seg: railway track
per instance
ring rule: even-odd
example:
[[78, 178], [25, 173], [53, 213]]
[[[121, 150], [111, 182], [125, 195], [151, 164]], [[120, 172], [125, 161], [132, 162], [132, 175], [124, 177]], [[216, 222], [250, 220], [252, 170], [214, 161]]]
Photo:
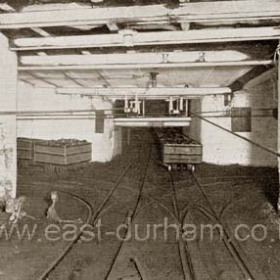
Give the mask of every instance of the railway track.
[[[71, 195], [87, 206], [88, 210], [88, 217], [86, 222], [95, 226], [99, 218], [107, 215], [107, 210], [112, 206], [112, 202], [115, 198], [115, 193], [121, 188], [127, 190], [135, 195], [126, 214], [122, 214], [124, 223], [130, 220], [132, 224], [139, 216], [147, 211], [151, 211], [151, 206], [155, 204], [164, 210], [173, 219], [180, 229], [180, 233], [177, 242], [178, 253], [182, 270], [182, 278], [185, 280], [194, 280], [205, 279], [199, 277], [196, 266], [193, 261], [197, 256], [193, 256], [193, 244], [190, 244], [182, 238], [184, 231], [183, 226], [187, 219], [195, 213], [198, 213], [209, 221], [223, 226], [222, 245], [217, 245], [225, 248], [229, 256], [234, 262], [243, 278], [237, 278], [240, 279], [249, 280], [266, 279], [262, 272], [248, 261], [247, 257], [242, 248], [235, 239], [229, 228], [222, 218], [226, 208], [222, 209], [221, 213], [217, 213], [209, 197], [204, 188], [208, 184], [201, 183], [195, 172], [191, 173], [181, 173], [181, 177], [185, 174], [191, 174], [183, 180], [176, 180], [176, 176], [177, 172], [167, 172], [167, 170], [161, 167], [164, 171], [159, 173], [159, 180], [152, 183], [147, 180], [147, 175], [149, 171], [152, 154], [152, 149], [151, 147], [147, 156], [139, 150], [139, 157], [130, 162], [106, 195], [102, 194], [102, 200], [98, 204], [97, 208], [93, 210], [87, 200], [83, 197], [87, 194], [81, 196], [72, 194], [65, 192], [67, 195]], [[61, 265], [64, 260], [74, 248], [78, 248], [77, 244], [83, 232], [81, 231], [75, 240], [69, 244], [62, 253], [47, 268], [39, 279], [46, 280], [62, 279], [51, 275]], [[127, 230], [123, 234], [123, 240], [114, 245], [114, 250], [110, 257], [110, 262], [106, 269], [106, 275], [101, 279], [108, 280], [112, 279], [114, 269], [121, 253], [124, 249]], [[188, 192], [189, 188], [185, 188], [186, 196], [179, 193], [176, 185], [178, 182], [187, 185], [193, 184], [192, 190], [196, 189], [200, 195], [196, 202], [188, 200]], [[148, 279], [145, 272], [136, 256], [132, 256], [131, 260], [142, 279], [144, 280]], [[124, 186], [124, 182], [130, 170], [133, 170], [129, 177], [128, 182], [133, 182], [138, 184], [138, 188], [131, 188], [130, 190], [131, 185]], [[216, 270], [206, 279], [228, 279], [220, 277], [220, 272]], [[164, 194], [158, 198], [157, 193], [159, 192]], [[61, 181], [66, 187], [67, 181]], [[248, 180], [247, 176], [240, 176], [243, 178]], [[90, 178], [85, 178], [86, 181], [90, 182]], [[224, 180], [226, 181], [231, 180], [231, 177]], [[196, 248], [197, 251], [201, 251], [201, 248]], [[185, 200], [183, 205], [182, 200]], [[211, 260], [209, 262], [211, 266]]]
[[[175, 185], [174, 172], [168, 172], [169, 176], [171, 191], [167, 189], [167, 196], [172, 191], [172, 205], [173, 210], [169, 209], [166, 203], [150, 197], [151, 202], [148, 206], [155, 202], [167, 211], [177, 224], [180, 229], [180, 233], [181, 233], [177, 242], [181, 265], [185, 280], [191, 280], [202, 279], [197, 276], [192, 260], [193, 256], [189, 249], [189, 243], [182, 238], [184, 229], [183, 228], [186, 218], [196, 212], [198, 212], [208, 219], [209, 221], [222, 226], [222, 243], [241, 273], [244, 280], [249, 280], [266, 279], [263, 273], [256, 267], [251, 264], [242, 248], [233, 235], [226, 223], [222, 221], [223, 214], [226, 210], [225, 206], [220, 213], [216, 213], [215, 210], [204, 189], [204, 185], [200, 183], [195, 173], [191, 172], [191, 177], [194, 184], [199, 191], [201, 198], [194, 202], [187, 201], [184, 207], [178, 207], [178, 196], [177, 189]], [[210, 277], [210, 279], [221, 279], [220, 272], [216, 271], [216, 275]], [[190, 180], [183, 180], [184, 184]], [[141, 209], [139, 212], [145, 210]]]
[[189, 252], [187, 243], [184, 242], [182, 238], [183, 230], [183, 220], [181, 216], [180, 210], [178, 206], [178, 199], [173, 177], [171, 173], [169, 173], [170, 178], [170, 182], [172, 190], [172, 200], [173, 208], [178, 224], [180, 230], [180, 234], [178, 240], [177, 240], [180, 259], [181, 264], [184, 275], [184, 280], [196, 280], [196, 277], [192, 261], [190, 252]]
[[[214, 223], [222, 226], [222, 240], [223, 244], [241, 273], [244, 279], [245, 280], [267, 279], [264, 275], [257, 267], [252, 265], [249, 261], [245, 253], [226, 223], [222, 220], [223, 212], [225, 212], [226, 207], [223, 208], [221, 213], [216, 213], [216, 212], [207, 194], [204, 189], [204, 185], [200, 183], [198, 178], [195, 172], [191, 172], [191, 177], [193, 181], [205, 203], [202, 206], [201, 202], [193, 207], [190, 207], [191, 212], [198, 211], [210, 221]], [[196, 280], [195, 271], [190, 268], [192, 268], [190, 264], [191, 254], [187, 252], [188, 257], [186, 261], [188, 266], [189, 275], [187, 279]], [[174, 206], [178, 205], [176, 198], [176, 188], [174, 185], [174, 179], [172, 173], [170, 173], [171, 182], [174, 193]], [[187, 216], [185, 212], [184, 218], [183, 216], [181, 222], [184, 223]], [[219, 279], [219, 274], [218, 272], [214, 279]], [[188, 250], [188, 246], [187, 241], [185, 245], [186, 250]]]
[[[132, 223], [141, 212], [149, 210], [149, 206], [156, 203], [170, 213], [180, 228], [181, 233], [183, 230], [183, 224], [188, 213], [192, 211], [195, 207], [207, 218], [211, 221], [222, 225], [223, 229], [223, 244], [242, 274], [245, 280], [267, 279], [261, 277], [262, 273], [251, 268], [245, 255], [240, 246], [238, 245], [226, 224], [220, 220], [222, 214], [216, 214], [216, 213], [207, 195], [203, 189], [203, 185], [199, 181], [195, 173], [191, 175], [207, 207], [200, 205], [196, 206], [192, 205], [188, 208], [188, 205], [182, 209], [179, 208], [178, 203], [178, 196], [174, 178], [172, 172], [168, 172], [170, 181], [171, 190], [166, 190], [169, 194], [171, 191], [172, 211], [164, 203], [143, 194], [146, 182], [147, 173], [151, 155], [149, 155], [149, 158], [144, 168], [143, 167], [137, 198], [135, 204], [128, 212], [124, 220], [124, 222], [129, 219]], [[195, 269], [192, 263], [192, 254], [189, 250], [188, 245], [181, 237], [177, 241], [177, 243], [184, 280], [197, 280]], [[123, 178], [127, 173], [130, 167], [128, 166], [119, 179], [115, 186], [103, 201], [95, 212], [91, 216], [91, 223], [95, 223], [106, 205], [120, 184]], [[122, 250], [125, 242], [127, 231], [124, 234], [123, 239], [118, 245], [116, 252], [113, 257], [111, 263], [104, 280], [109, 280]], [[146, 204], [144, 207], [140, 208], [140, 201], [148, 198], [150, 199], [150, 203]], [[55, 262], [51, 270], [49, 269], [48, 275], [58, 266], [62, 259], [60, 256], [59, 262]], [[67, 247], [66, 255], [72, 249]], [[189, 211], [184, 211], [187, 207]], [[49, 279], [45, 277], [40, 279]]]
[[[99, 205], [97, 209], [94, 212], [93, 210], [89, 203], [84, 199], [79, 196], [75, 195], [71, 195], [74, 197], [78, 199], [88, 206], [90, 210], [89, 213], [87, 220], [85, 224], [90, 224], [95, 225], [95, 224], [99, 217], [101, 213], [105, 208], [108, 202], [113, 195], [116, 190], [119, 186], [126, 175], [131, 169], [134, 164], [133, 160], [122, 173], [119, 177], [113, 188], [111, 190]], [[44, 280], [52, 279], [54, 278], [49, 278], [51, 274], [61, 263], [64, 259], [78, 242], [84, 231], [80, 231], [80, 232], [74, 240], [63, 250], [62, 254], [59, 255], [43, 273], [39, 278], [39, 279]], [[70, 195], [69, 193], [67, 192]]]
[[[68, 192], [64, 190], [60, 191], [74, 197], [74, 198], [79, 200], [86, 205], [89, 210], [89, 213], [85, 224], [91, 224], [94, 228], [98, 220], [103, 214], [111, 206], [109, 202], [112, 200], [114, 195], [121, 186], [127, 175], [130, 171], [134, 172], [140, 168], [136, 167], [139, 166], [139, 162], [134, 157], [126, 167], [110, 190], [99, 204], [97, 208], [94, 210], [89, 202], [85, 199], [78, 195], [73, 195]], [[50, 280], [57, 279], [55, 275], [56, 274], [52, 275], [67, 257], [73, 250], [83, 234], [83, 230], [81, 230], [75, 239], [67, 245], [67, 246], [63, 251], [48, 267], [42, 274], [38, 279], [43, 280]], [[141, 175], [139, 194], [136, 203], [135, 207], [128, 213], [125, 220], [129, 218], [131, 219], [135, 216], [138, 205], [141, 199], [141, 195], [145, 182], [146, 175], [151, 154], [149, 153], [148, 159], [144, 169], [144, 176]], [[141, 146], [138, 151], [138, 154], [146, 154], [141, 152]], [[120, 244], [118, 248], [121, 248], [122, 244]], [[109, 268], [108, 274], [110, 270]], [[88, 181], [88, 179], [85, 180]]]
[[[143, 193], [147, 177], [148, 169], [151, 157], [151, 152], [152, 154], [151, 147], [150, 149], [148, 159], [145, 165], [141, 178], [139, 186], [139, 191], [137, 197], [136, 202], [132, 209], [130, 209], [125, 220], [130, 220], [131, 223], [133, 223], [137, 213]], [[127, 238], [128, 230], [126, 229], [122, 240], [119, 245], [116, 253], [113, 258], [113, 260], [106, 275], [104, 279], [106, 280], [110, 279], [113, 270], [118, 258]], [[139, 272], [141, 276], [141, 272], [139, 270]]]

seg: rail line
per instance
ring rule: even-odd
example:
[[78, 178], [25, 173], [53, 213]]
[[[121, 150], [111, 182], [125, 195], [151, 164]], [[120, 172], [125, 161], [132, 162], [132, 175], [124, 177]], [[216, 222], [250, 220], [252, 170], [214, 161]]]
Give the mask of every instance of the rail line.
[[[92, 206], [84, 199], [77, 195], [74, 195], [64, 191], [60, 191], [66, 193], [69, 195], [74, 197], [84, 204], [87, 205], [88, 210], [89, 208], [89, 213], [85, 224], [91, 224], [89, 223], [95, 224], [100, 214], [105, 207], [107, 203], [121, 183], [123, 179], [135, 163], [134, 161], [131, 161], [125, 169], [121, 174], [118, 179], [114, 186], [103, 200], [95, 212], [92, 210]], [[69, 253], [75, 245], [79, 240], [83, 233], [82, 229], [74, 240], [68, 244], [68, 245], [63, 251], [50, 265], [42, 274], [38, 279], [45, 280], [47, 280], [49, 276], [60, 264], [63, 260]]]
[[184, 275], [184, 279], [187, 280], [196, 280], [196, 276], [194, 270], [194, 269], [191, 258], [190, 252], [189, 252], [187, 243], [184, 242], [182, 238], [183, 229], [182, 224], [183, 226], [183, 219], [181, 219], [181, 214], [178, 205], [178, 199], [173, 177], [171, 172], [169, 172], [170, 177], [170, 181], [172, 189], [172, 199], [173, 209], [177, 219], [179, 223], [178, 225], [180, 229], [180, 233], [179, 236], [178, 241], [177, 241], [181, 264]]
[[[148, 156], [148, 158], [145, 165], [143, 174], [140, 181], [139, 187], [139, 191], [137, 197], [136, 202], [132, 209], [128, 211], [127, 215], [125, 220], [128, 221], [129, 220], [132, 224], [137, 214], [137, 212], [143, 193], [147, 177], [149, 164], [151, 159], [152, 150], [150, 146], [150, 148]], [[109, 268], [104, 279], [108, 280], [113, 270], [117, 260], [124, 245], [128, 232], [128, 228], [127, 227], [124, 234], [124, 238], [120, 241], [117, 251], [114, 256]]]
[[[209, 219], [218, 224], [222, 226], [222, 239], [223, 243], [240, 270], [246, 280], [254, 280], [258, 278], [254, 275], [257, 274], [260, 279], [267, 279], [260, 271], [256, 271], [256, 268], [252, 269], [248, 263], [248, 259], [246, 258], [245, 254], [241, 249], [235, 238], [226, 224], [222, 221], [221, 217], [222, 215], [217, 214], [207, 194], [204, 189], [204, 187], [199, 181], [194, 171], [191, 175], [197, 187], [205, 201], [207, 206], [206, 208], [202, 207], [198, 207], [198, 210], [205, 216]], [[254, 270], [254, 273], [251, 271]]]
[[[69, 252], [72, 248], [78, 241], [81, 235], [82, 235], [82, 231], [81, 231], [74, 240], [70, 243], [68, 245], [63, 251], [49, 266], [42, 274], [38, 279], [47, 280], [50, 274], [59, 264]], [[88, 224], [93, 213], [93, 210], [91, 205], [84, 199], [77, 195], [74, 195], [65, 191], [61, 191], [61, 190], [59, 191], [70, 196], [74, 198], [86, 206], [88, 210], [88, 215], [85, 223]]]
[[[143, 193], [144, 189], [148, 187], [147, 176], [152, 155], [152, 146], [150, 146], [148, 154], [140, 161], [134, 159], [128, 164], [103, 200], [94, 212], [90, 203], [79, 195], [73, 194], [63, 190], [59, 191], [68, 195], [79, 201], [87, 207], [88, 211], [88, 215], [86, 220], [86, 224], [91, 224], [95, 226], [98, 220], [106, 210], [106, 206], [122, 183], [125, 177], [132, 168], [140, 163], [142, 168], [138, 171], [140, 179], [136, 181], [139, 185], [138, 189], [131, 189], [136, 195], [135, 203], [130, 208], [125, 217], [125, 222], [129, 220], [131, 224], [139, 214], [149, 208], [152, 204], [156, 203], [163, 209], [168, 212], [178, 225], [180, 230], [177, 242], [178, 249], [184, 280], [195, 280], [199, 279], [194, 268], [191, 251], [187, 240], [183, 240], [184, 229], [183, 228], [184, 222], [187, 216], [194, 211], [198, 211], [208, 219], [222, 226], [222, 240], [225, 247], [236, 264], [238, 268], [246, 280], [267, 279], [257, 267], [252, 267], [240, 245], [235, 239], [231, 231], [222, 218], [225, 209], [217, 214], [204, 188], [207, 184], [201, 184], [195, 172], [190, 172], [192, 180], [188, 182], [193, 182], [201, 195], [200, 203], [187, 201], [186, 205], [180, 210], [178, 200], [178, 191], [176, 187], [176, 183], [187, 183], [187, 180], [177, 182], [174, 179], [174, 172], [165, 172], [169, 177], [169, 184], [171, 188], [165, 190], [165, 194], [171, 195], [172, 211], [164, 202]], [[63, 251], [47, 268], [38, 279], [43, 280], [48, 280], [52, 273], [61, 263], [81, 238], [83, 231], [81, 230], [75, 239], [67, 245]], [[109, 280], [111, 275], [125, 242], [128, 230], [124, 231], [124, 238], [118, 244], [117, 250], [113, 257], [105, 276], [104, 280]], [[140, 202], [147, 197], [149, 200], [148, 204], [140, 207]], [[139, 262], [133, 259], [133, 262], [138, 271]], [[142, 155], [139, 148], [138, 156]], [[205, 201], [202, 206], [201, 200]], [[246, 178], [246, 176], [239, 176]]]
[[[105, 210], [108, 203], [115, 193], [120, 186], [125, 177], [128, 173], [131, 170], [140, 163], [133, 158], [129, 163], [119, 177], [109, 192], [98, 206], [98, 207], [94, 212], [90, 203], [85, 200], [85, 199], [78, 195], [72, 194], [68, 192], [63, 190], [59, 190], [59, 191], [67, 194], [73, 197], [78, 200], [82, 203], [85, 204], [88, 209], [88, 216], [85, 224], [90, 224], [94, 226], [96, 225], [96, 223]], [[68, 244], [68, 245], [62, 252], [48, 267], [41, 275], [38, 279], [42, 280], [46, 280], [50, 279], [52, 273], [55, 269], [59, 267], [62, 262], [67, 256], [71, 251], [80, 239], [83, 233], [82, 228], [75, 239]], [[129, 217], [133, 217], [136, 213], [137, 206], [134, 211], [135, 212], [129, 213]], [[140, 143], [140, 147], [137, 150], [139, 157], [142, 146]], [[138, 196], [137, 205], [138, 205], [142, 196]], [[150, 159], [151, 153], [149, 153], [149, 157], [148, 162]], [[144, 181], [142, 183], [144, 188]], [[149, 164], [147, 164], [146, 170]], [[145, 180], [146, 175], [144, 178], [143, 180]], [[140, 189], [140, 194], [142, 191]]]

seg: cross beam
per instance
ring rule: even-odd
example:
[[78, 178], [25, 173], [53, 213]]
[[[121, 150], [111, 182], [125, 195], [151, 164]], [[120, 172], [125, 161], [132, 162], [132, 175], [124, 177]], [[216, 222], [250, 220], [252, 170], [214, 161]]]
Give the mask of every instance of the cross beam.
[[59, 70], [102, 69], [132, 69], [167, 68], [205, 67], [242, 66], [270, 65], [274, 62], [271, 60], [249, 60], [247, 55], [237, 51], [231, 50], [226, 50], [222, 51], [207, 51], [203, 52], [195, 51], [185, 52], [137, 53], [115, 54], [106, 54], [102, 55], [98, 54], [80, 55], [64, 55], [42, 56], [35, 55], [27, 56], [21, 56], [19, 60], [21, 65], [18, 67], [19, 71], [42, 70]]
[[75, 94], [82, 95], [86, 95], [94, 97], [105, 97], [109, 99], [121, 99], [130, 98], [134, 99], [136, 95], [139, 99], [154, 100], [158, 100], [160, 99], [165, 100], [171, 96], [177, 97], [196, 98], [202, 97], [206, 95], [212, 95], [229, 94], [231, 93], [231, 89], [227, 87], [214, 88], [182, 88], [178, 87], [166, 88], [123, 88], [119, 87], [117, 88], [57, 88], [56, 91], [57, 94], [75, 95]]
[[174, 22], [198, 22], [203, 23], [208, 22], [217, 23], [225, 21], [244, 21], [278, 19], [280, 18], [280, 8], [279, 1], [274, 0], [270, 0], [263, 2], [263, 0], [249, 0], [245, 1], [225, 1], [209, 2], [187, 3], [183, 6], [175, 9], [171, 9], [163, 5], [135, 6], [111, 8], [87, 8], [76, 10], [65, 10], [41, 11], [25, 12], [9, 14], [0, 14], [0, 29], [13, 29], [37, 27], [66, 26], [82, 25], [93, 24], [97, 25], [102, 24], [107, 24], [111, 22], [117, 23], [161, 23], [159, 24]]
[[277, 27], [261, 27], [239, 28], [221, 28], [217, 29], [213, 28], [198, 30], [176, 31], [148, 32], [138, 33], [134, 31], [123, 31], [116, 34], [100, 35], [61, 36], [57, 37], [31, 38], [20, 38], [12, 41], [10, 49], [16, 51], [33, 50], [56, 49], [87, 48], [105, 47], [138, 46], [184, 44], [203, 43], [226, 42], [251, 41], [260, 40], [275, 40], [280, 39], [280, 28], [276, 26]]

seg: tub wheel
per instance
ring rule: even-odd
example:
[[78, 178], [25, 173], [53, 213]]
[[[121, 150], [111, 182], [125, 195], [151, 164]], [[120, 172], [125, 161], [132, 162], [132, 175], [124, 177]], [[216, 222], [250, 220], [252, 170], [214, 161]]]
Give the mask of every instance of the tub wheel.
[[188, 170], [193, 173], [195, 170], [195, 165], [191, 164], [188, 164], [187, 167]]
[[190, 169], [191, 173], [194, 173], [195, 171], [195, 165], [192, 164]]

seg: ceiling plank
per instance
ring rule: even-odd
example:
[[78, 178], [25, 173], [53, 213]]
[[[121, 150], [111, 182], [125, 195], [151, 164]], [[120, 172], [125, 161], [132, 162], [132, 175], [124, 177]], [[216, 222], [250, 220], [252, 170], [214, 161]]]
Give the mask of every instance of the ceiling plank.
[[79, 13], [75, 10], [57, 10], [49, 11], [29, 12], [0, 15], [0, 29], [11, 29], [37, 27], [58, 26], [80, 25], [91, 24], [106, 24], [111, 21], [116, 23], [144, 21], [153, 22], [164, 22], [169, 23], [170, 19], [182, 22], [217, 22], [225, 20], [245, 20], [243, 21], [280, 18], [280, 8], [279, 1], [274, 0], [269, 0], [264, 3], [262, 0], [248, 0], [246, 1], [229, 1], [203, 2], [187, 3], [180, 7], [175, 9], [171, 9], [163, 5], [136, 6], [111, 8], [79, 9]]
[[[252, 27], [248, 28], [221, 28], [217, 29], [211, 28], [207, 29], [183, 31], [172, 31], [132, 33], [130, 40], [131, 46], [158, 45], [186, 44], [199, 43], [228, 42], [250, 41], [261, 40], [276, 40], [280, 39], [280, 31], [279, 27]], [[84, 48], [105, 47], [118, 47], [125, 46], [125, 36], [128, 35], [117, 33], [119, 34], [99, 35], [60, 36], [58, 37], [32, 38], [21, 38], [13, 40], [10, 49], [18, 51], [31, 50], [56, 49]]]
[[[222, 51], [207, 51], [203, 52], [195, 51], [186, 52], [152, 53], [137, 53], [85, 55], [65, 55], [39, 56], [35, 55], [29, 56], [21, 56], [19, 60], [21, 65], [17, 68], [21, 71], [28, 70], [59, 70], [82, 69], [125, 69], [158, 68], [172, 68], [201, 67], [230, 66], [245, 66], [268, 65], [273, 64], [273, 60], [250, 60], [247, 55], [236, 51], [226, 50]], [[203, 54], [203, 60], [201, 60], [201, 54]]]
[[143, 69], [166, 68], [180, 68], [213, 67], [237, 67], [265, 65], [273, 65], [275, 61], [271, 60], [247, 60], [249, 61], [217, 62], [192, 62], [188, 63], [160, 64], [146, 64], [138, 65], [140, 64], [124, 65], [76, 65], [54, 66], [44, 66], [40, 65], [34, 66], [19, 66], [18, 69], [20, 71], [27, 71], [50, 70], [56, 71], [67, 70], [81, 70], [112, 69]]
[[58, 86], [58, 85], [52, 82], [45, 78], [44, 78], [37, 74], [33, 72], [28, 72], [29, 75], [34, 78], [38, 80], [43, 82], [44, 83], [55, 87], [56, 89]]
[[180, 29], [175, 25], [169, 24], [147, 24], [143, 25], [137, 24], [139, 25], [130, 25], [130, 28], [134, 30], [147, 30], [145, 31], [152, 30], [158, 30], [175, 31]]
[[74, 77], [72, 76], [71, 72], [68, 72], [66, 71], [62, 73], [66, 76], [64, 77], [66, 77], [74, 83], [79, 86], [84, 86], [84, 84], [80, 82]]
[[187, 22], [183, 22], [182, 24], [181, 22], [181, 26], [182, 30], [186, 31], [190, 29], [190, 23]]
[[118, 32], [119, 30], [119, 28], [117, 24], [115, 23], [109, 22], [111, 23], [107, 23], [107, 25], [106, 25], [108, 29], [112, 32]]
[[122, 127], [175, 127], [186, 127], [190, 125], [192, 117], [181, 117], [183, 116], [177, 117], [150, 117], [136, 116], [138, 117], [121, 118], [115, 117], [114, 120], [114, 125]]
[[87, 88], [57, 88], [56, 91], [57, 94], [74, 94], [95, 96], [100, 97], [104, 97], [116, 99], [122, 99], [128, 97], [134, 98], [137, 94], [138, 98], [149, 99], [158, 99], [160, 98], [165, 99], [171, 96], [183, 96], [196, 98], [197, 97], [201, 97], [205, 95], [211, 95], [226, 94], [231, 93], [231, 89], [227, 87], [214, 88], [210, 87], [206, 88], [197, 88], [175, 87], [167, 87], [141, 88], [137, 87], [133, 88], [124, 88], [120, 87], [110, 88]]
[[[86, 79], [78, 76], [75, 72], [67, 71], [68, 72], [64, 72], [66, 73], [71, 77], [76, 80], [77, 83], [78, 81], [79, 85], [80, 85], [84, 87], [88, 87], [89, 86], [87, 82], [84, 81], [88, 79]], [[91, 80], [93, 79], [91, 78], [87, 78]]]
[[101, 72], [102, 71], [96, 71], [96, 72], [101, 79], [105, 82], [107, 86], [111, 87], [111, 84], [110, 83], [106, 78]]
[[32, 86], [33, 87], [37, 86], [34, 84], [36, 83], [33, 83], [29, 80], [25, 78], [19, 77], [19, 79], [25, 83], [26, 83]]
[[39, 56], [35, 55], [27, 56], [21, 56], [19, 60], [22, 65], [51, 65], [55, 66], [62, 65], [114, 65], [157, 64], [168, 64], [172, 65], [172, 63], [209, 62], [225, 62], [244, 61], [250, 59], [246, 54], [232, 50], [225, 50], [223, 51], [206, 51], [202, 52], [198, 51], [180, 52], [154, 52], [140, 53], [102, 54], [80, 55], [57, 55]]
[[90, 55], [93, 54], [89, 51], [82, 51], [80, 52], [84, 55]]
[[17, 11], [12, 7], [12, 6], [5, 2], [4, 3], [0, 3], [0, 10], [7, 12], [13, 12], [13, 13]]
[[31, 30], [35, 32], [37, 34], [43, 37], [50, 37], [51, 35], [43, 29], [38, 27], [32, 27]]

